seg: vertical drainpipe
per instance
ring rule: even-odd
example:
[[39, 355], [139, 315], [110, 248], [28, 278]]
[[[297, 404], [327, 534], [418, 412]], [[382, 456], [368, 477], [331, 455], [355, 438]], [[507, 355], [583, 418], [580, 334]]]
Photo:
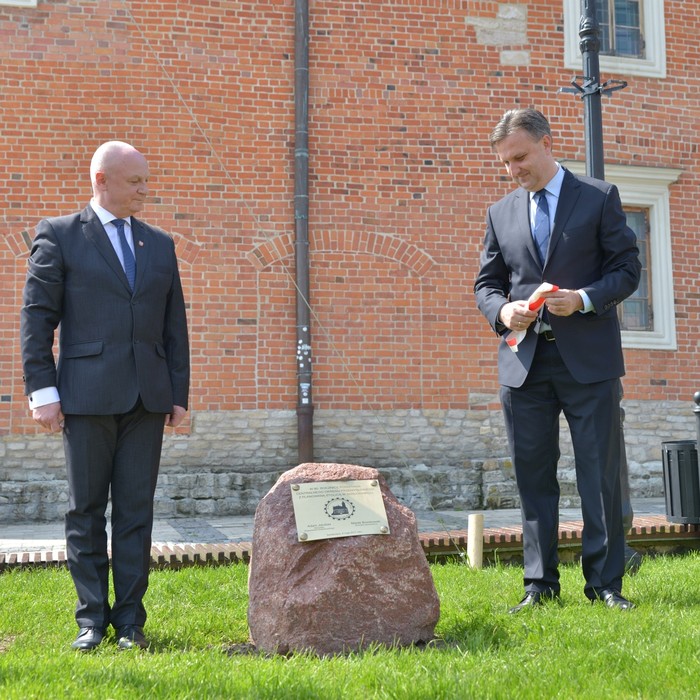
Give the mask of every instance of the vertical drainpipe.
[[308, 214], [308, 123], [309, 61], [308, 43], [309, 19], [308, 0], [295, 0], [295, 213], [295, 259], [296, 281], [296, 344], [295, 351], [297, 370], [297, 403], [298, 463], [313, 462], [313, 417], [310, 316]]

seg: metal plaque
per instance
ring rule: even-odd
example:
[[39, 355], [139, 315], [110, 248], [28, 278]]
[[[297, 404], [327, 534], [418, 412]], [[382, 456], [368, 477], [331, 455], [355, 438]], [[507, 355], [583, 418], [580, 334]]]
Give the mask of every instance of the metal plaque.
[[291, 489], [298, 540], [302, 542], [359, 535], [386, 535], [390, 532], [380, 486], [377, 480], [351, 480], [349, 481], [326, 481], [292, 484]]

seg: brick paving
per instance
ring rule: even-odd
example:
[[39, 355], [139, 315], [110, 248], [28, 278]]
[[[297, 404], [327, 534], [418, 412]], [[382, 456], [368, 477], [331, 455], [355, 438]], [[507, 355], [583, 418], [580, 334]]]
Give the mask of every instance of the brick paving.
[[[252, 548], [253, 516], [246, 516], [158, 519], [154, 524], [151, 560], [153, 568], [181, 568], [186, 566], [227, 564], [250, 561]], [[62, 522], [40, 523], [0, 524], [0, 571], [16, 567], [38, 567], [65, 566], [65, 545]], [[667, 517], [663, 498], [633, 499], [635, 518], [627, 541], [633, 548], [647, 552], [670, 552], [700, 549], [700, 525], [670, 522]], [[468, 511], [416, 511], [420, 541], [427, 556], [433, 558], [466, 553], [468, 541]], [[497, 557], [500, 561], [517, 560], [522, 554], [522, 533], [519, 509], [478, 511], [484, 514], [483, 545], [484, 560], [488, 562]], [[560, 510], [559, 544], [563, 555], [575, 555], [580, 549], [582, 529], [581, 513], [577, 508]]]

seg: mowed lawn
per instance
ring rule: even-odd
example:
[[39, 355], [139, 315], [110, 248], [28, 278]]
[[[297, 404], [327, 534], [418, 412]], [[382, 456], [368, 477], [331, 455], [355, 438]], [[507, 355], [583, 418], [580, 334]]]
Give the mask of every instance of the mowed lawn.
[[110, 635], [95, 653], [81, 654], [69, 649], [77, 631], [73, 617], [74, 591], [67, 569], [21, 569], [0, 574], [0, 698], [102, 698], [305, 698], [323, 700], [378, 698], [509, 698], [672, 699], [700, 697], [700, 553], [646, 559], [637, 575], [625, 580], [624, 593], [639, 606], [628, 613], [590, 604], [584, 597], [580, 567], [572, 564], [562, 567], [562, 606], [554, 604], [508, 616], [507, 609], [522, 595], [522, 568], [497, 565], [474, 571], [460, 562], [431, 565], [442, 606], [435, 642], [424, 648], [385, 649], [372, 647], [362, 652], [327, 658], [302, 653], [285, 657], [258, 654], [247, 644], [247, 568], [244, 564], [153, 572], [146, 602], [149, 615], [146, 631], [152, 643], [150, 650], [118, 651]]

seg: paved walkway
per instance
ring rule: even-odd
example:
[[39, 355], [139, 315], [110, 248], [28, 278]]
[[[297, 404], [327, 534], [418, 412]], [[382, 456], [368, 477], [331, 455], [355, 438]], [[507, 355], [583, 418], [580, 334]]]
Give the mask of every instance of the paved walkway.
[[[251, 542], [253, 531], [253, 515], [245, 516], [171, 518], [155, 520], [153, 532], [153, 546], [155, 551], [182, 549], [186, 547], [217, 546]], [[41, 553], [39, 559], [46, 561], [47, 552], [54, 561], [64, 556], [65, 544], [62, 520], [61, 522], [0, 524], [0, 557], [7, 562], [9, 555], [24, 553]], [[466, 534], [470, 511], [441, 510], [437, 511], [415, 511], [421, 538], [439, 539], [442, 534], [452, 540], [452, 533]], [[480, 510], [484, 517], [484, 530], [501, 537], [507, 534], [517, 539], [520, 532], [520, 509]], [[636, 524], [668, 524], [665, 515], [665, 503], [663, 498], [632, 499]], [[560, 510], [560, 523], [577, 525], [581, 520], [581, 512], [577, 507]]]

